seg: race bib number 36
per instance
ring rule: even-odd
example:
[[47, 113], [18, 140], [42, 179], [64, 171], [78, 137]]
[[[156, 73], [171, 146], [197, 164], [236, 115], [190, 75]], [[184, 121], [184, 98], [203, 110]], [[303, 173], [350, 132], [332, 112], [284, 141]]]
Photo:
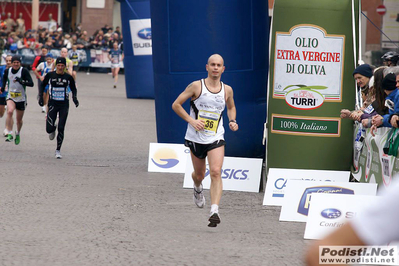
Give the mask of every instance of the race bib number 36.
[[205, 125], [203, 132], [206, 134], [211, 135], [216, 135], [216, 130], [217, 130], [220, 117], [220, 114], [219, 114], [212, 112], [201, 110], [200, 110], [198, 114], [198, 119], [204, 121]]

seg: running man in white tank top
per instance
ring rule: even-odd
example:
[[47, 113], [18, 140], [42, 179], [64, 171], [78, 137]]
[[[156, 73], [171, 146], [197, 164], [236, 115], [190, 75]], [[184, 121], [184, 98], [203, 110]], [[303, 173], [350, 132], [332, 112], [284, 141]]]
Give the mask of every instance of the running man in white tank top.
[[[209, 76], [205, 79], [194, 81], [179, 95], [172, 105], [172, 109], [183, 119], [188, 123], [185, 145], [190, 148], [194, 171], [192, 175], [194, 183], [194, 193], [193, 198], [195, 203], [198, 207], [203, 208], [205, 204], [205, 198], [202, 191], [202, 181], [205, 177], [206, 165], [206, 156], [208, 159], [210, 169], [211, 183], [210, 191], [211, 199], [211, 208], [208, 226], [215, 227], [220, 223], [220, 219], [218, 210], [223, 188], [221, 173], [224, 157], [224, 147], [225, 143], [224, 138], [223, 113], [227, 105], [227, 115], [229, 119], [229, 128], [233, 131], [238, 131], [238, 126], [236, 119], [236, 109], [233, 97], [233, 91], [231, 87], [221, 82], [221, 76], [225, 69], [223, 58], [219, 54], [215, 54], [209, 57], [206, 67]], [[190, 97], [190, 114], [187, 113], [182, 106]]]

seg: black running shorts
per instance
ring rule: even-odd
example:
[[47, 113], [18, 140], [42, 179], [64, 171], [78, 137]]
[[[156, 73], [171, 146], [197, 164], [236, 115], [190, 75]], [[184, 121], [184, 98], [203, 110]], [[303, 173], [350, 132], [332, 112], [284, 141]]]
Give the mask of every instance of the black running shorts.
[[201, 144], [186, 140], [185, 141], [185, 146], [190, 148], [190, 150], [197, 158], [202, 159], [206, 158], [207, 154], [207, 152], [211, 150], [225, 145], [226, 144], [224, 140], [218, 140], [210, 144]]
[[6, 97], [0, 97], [0, 105], [6, 105]]
[[[22, 101], [24, 102], [14, 102], [16, 106], [16, 110], [24, 111], [26, 107], [26, 101]], [[8, 99], [8, 100], [13, 101], [12, 99]]]

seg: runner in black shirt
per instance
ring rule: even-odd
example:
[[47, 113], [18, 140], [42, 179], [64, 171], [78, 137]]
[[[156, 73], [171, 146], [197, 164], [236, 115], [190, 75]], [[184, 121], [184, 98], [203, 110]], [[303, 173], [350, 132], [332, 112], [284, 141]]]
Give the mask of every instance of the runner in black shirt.
[[65, 73], [66, 63], [66, 59], [62, 57], [58, 57], [56, 61], [56, 71], [50, 72], [46, 75], [39, 92], [39, 105], [43, 107], [43, 92], [46, 85], [49, 85], [48, 93], [49, 93], [48, 111], [46, 123], [46, 130], [49, 135], [50, 140], [54, 139], [57, 126], [56, 121], [58, 113], [59, 116], [57, 142], [57, 147], [55, 152], [55, 156], [58, 160], [62, 158], [60, 151], [64, 137], [64, 131], [69, 109], [69, 96], [68, 87], [70, 87], [72, 94], [72, 99], [76, 107], [78, 107], [79, 103], [77, 99], [77, 91], [73, 77], [69, 74]]

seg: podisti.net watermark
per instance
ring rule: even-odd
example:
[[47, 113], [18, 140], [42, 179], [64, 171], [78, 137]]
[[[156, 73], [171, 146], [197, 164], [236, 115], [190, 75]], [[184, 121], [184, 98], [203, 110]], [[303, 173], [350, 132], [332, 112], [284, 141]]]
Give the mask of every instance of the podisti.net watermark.
[[383, 265], [399, 265], [397, 259], [398, 255], [397, 246], [319, 246], [319, 264], [347, 264], [351, 265], [356, 264]]

